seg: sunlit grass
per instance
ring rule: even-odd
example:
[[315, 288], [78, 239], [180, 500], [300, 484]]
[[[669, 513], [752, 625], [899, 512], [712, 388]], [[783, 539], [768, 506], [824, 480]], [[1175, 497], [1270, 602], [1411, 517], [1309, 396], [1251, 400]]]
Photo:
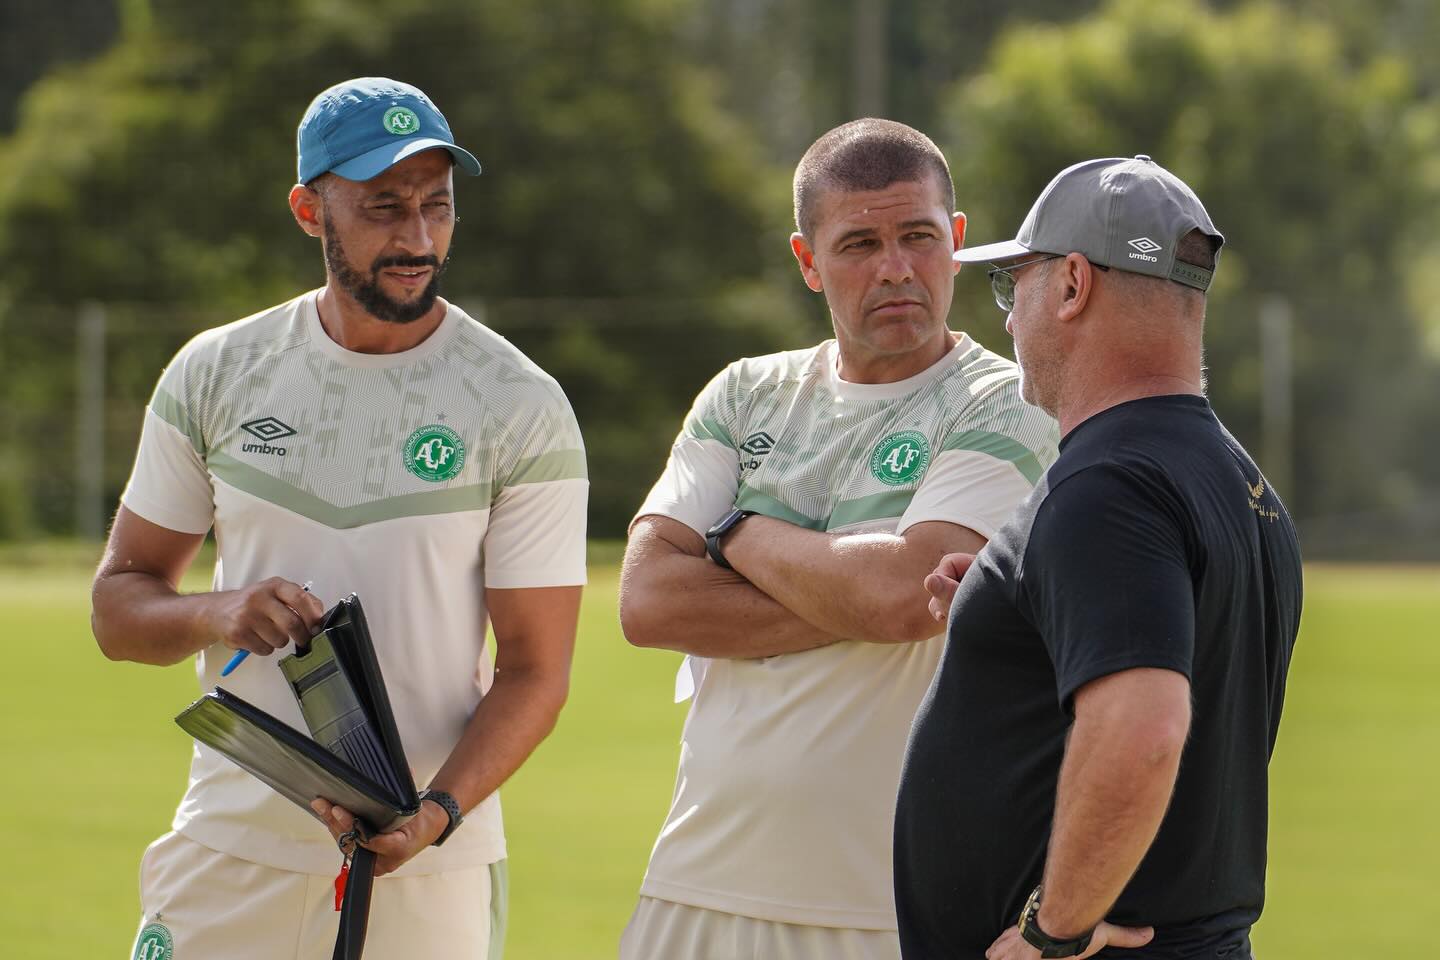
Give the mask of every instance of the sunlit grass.
[[[1305, 615], [1273, 771], [1269, 904], [1254, 941], [1262, 960], [1403, 956], [1421, 948], [1431, 921], [1414, 896], [1434, 889], [1433, 864], [1440, 861], [1440, 832], [1434, 824], [1440, 757], [1440, 570], [1433, 568], [1317, 568], [1308, 571]], [[0, 553], [0, 652], [4, 658], [0, 704], [0, 753], [7, 768], [0, 817], [8, 827], [6, 896], [0, 899], [0, 929], [33, 960], [118, 957], [126, 950], [138, 916], [137, 863], [145, 845], [165, 829], [184, 785], [190, 747], [171, 717], [199, 693], [190, 665], [161, 669], [108, 662], [97, 651], [88, 628], [88, 572], [94, 548], [66, 545]], [[677, 655], [630, 649], [618, 634], [614, 548], [602, 548], [586, 596], [571, 697], [556, 732], [503, 792], [509, 840], [512, 893], [507, 960], [581, 960], [612, 957], [670, 794], [683, 708], [669, 702]], [[204, 572], [191, 577], [192, 590], [206, 587]]]

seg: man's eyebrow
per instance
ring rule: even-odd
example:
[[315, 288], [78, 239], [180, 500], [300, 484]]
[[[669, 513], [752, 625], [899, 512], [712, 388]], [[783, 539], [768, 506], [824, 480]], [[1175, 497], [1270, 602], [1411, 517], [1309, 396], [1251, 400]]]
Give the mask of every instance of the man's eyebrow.
[[868, 227], [852, 230], [842, 235], [834, 241], [834, 246], [838, 247], [843, 245], [854, 239], [868, 238], [874, 236], [876, 232], [874, 228]]
[[[873, 237], [876, 233], [875, 228], [865, 227], [849, 231], [838, 238], [834, 243], [837, 248], [853, 240]], [[927, 228], [938, 231], [943, 229], [937, 221], [931, 218], [919, 218], [903, 222], [898, 226], [902, 230], [912, 230], [918, 228]]]
[[[369, 201], [392, 201], [404, 199], [401, 195], [392, 191], [386, 190], [372, 194], [366, 198]], [[427, 199], [442, 196], [446, 197], [450, 196], [450, 188], [442, 186], [431, 192], [426, 195]]]

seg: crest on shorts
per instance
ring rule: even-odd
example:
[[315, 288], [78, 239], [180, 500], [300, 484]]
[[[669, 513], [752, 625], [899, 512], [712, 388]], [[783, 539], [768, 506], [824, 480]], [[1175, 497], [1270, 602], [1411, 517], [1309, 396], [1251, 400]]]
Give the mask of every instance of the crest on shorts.
[[175, 954], [172, 934], [164, 924], [157, 922], [151, 922], [143, 927], [138, 936], [132, 960], [173, 960]]

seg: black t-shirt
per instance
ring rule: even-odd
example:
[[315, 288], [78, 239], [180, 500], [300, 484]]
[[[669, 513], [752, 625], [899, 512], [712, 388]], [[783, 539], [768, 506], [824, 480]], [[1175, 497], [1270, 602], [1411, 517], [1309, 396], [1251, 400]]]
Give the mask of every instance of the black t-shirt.
[[1267, 825], [1267, 764], [1273, 749], [1302, 602], [1299, 549], [1288, 514], [1257, 468], [1200, 396], [1162, 396], [1132, 401], [1101, 412], [1074, 429], [1062, 442], [1060, 456], [1016, 515], [979, 554], [956, 594], [942, 663], [914, 723], [901, 782], [895, 829], [895, 884], [901, 943], [906, 960], [974, 960], [1015, 920], [1041, 877], [1074, 692], [1089, 681], [1133, 667], [1165, 668], [1184, 673], [1191, 681], [1193, 715], [1172, 801], [1147, 855], [1106, 919], [1117, 924], [1156, 927], [1156, 937], [1145, 949], [1104, 951], [1098, 956], [1135, 959], [1248, 956], [1242, 947], [1263, 903]]

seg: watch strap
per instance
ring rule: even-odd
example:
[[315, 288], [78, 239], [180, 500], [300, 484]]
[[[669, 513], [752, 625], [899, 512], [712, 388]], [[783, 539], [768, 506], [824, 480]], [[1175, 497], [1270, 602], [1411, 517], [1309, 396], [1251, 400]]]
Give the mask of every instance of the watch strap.
[[706, 551], [711, 560], [718, 566], [727, 570], [733, 570], [732, 566], [724, 556], [719, 544], [720, 534], [712, 534], [707, 536], [705, 541]]
[[734, 570], [732, 566], [724, 556], [721, 546], [721, 539], [737, 524], [746, 517], [753, 515], [755, 511], [748, 511], [737, 508], [733, 508], [713, 524], [705, 536], [705, 545], [707, 554], [714, 563], [724, 569]]
[[1093, 929], [1078, 937], [1063, 940], [1052, 937], [1041, 929], [1037, 920], [1041, 901], [1041, 887], [1037, 886], [1030, 896], [1022, 910], [1018, 923], [1019, 931], [1026, 942], [1040, 950], [1040, 957], [1045, 958], [1065, 958], [1079, 956], [1087, 949], [1093, 936]]
[[441, 846], [460, 825], [464, 819], [460, 806], [453, 796], [446, 792], [438, 790], [427, 789], [420, 794], [421, 801], [429, 800], [439, 805], [446, 813], [449, 819], [449, 823], [442, 833], [433, 841], [432, 846]]

